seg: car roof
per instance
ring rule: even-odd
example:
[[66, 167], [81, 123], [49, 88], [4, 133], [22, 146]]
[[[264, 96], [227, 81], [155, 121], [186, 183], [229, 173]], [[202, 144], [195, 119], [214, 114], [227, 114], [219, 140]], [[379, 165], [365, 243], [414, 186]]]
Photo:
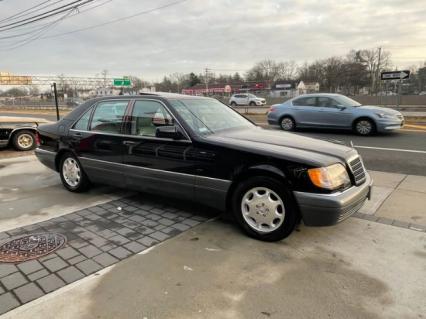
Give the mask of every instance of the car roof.
[[305, 94], [297, 96], [296, 98], [305, 97], [309, 97], [324, 96], [329, 97], [338, 96], [342, 96], [341, 94], [333, 93], [308, 93], [310, 94]]
[[195, 99], [215, 100], [209, 97], [195, 96], [174, 93], [166, 92], [153, 92], [151, 93], [141, 93], [137, 95], [118, 95], [104, 96], [98, 97], [88, 100], [84, 103], [80, 105], [64, 117], [65, 120], [74, 120], [78, 118], [88, 109], [93, 105], [98, 102], [108, 100], [138, 99], [148, 97], [155, 99], [162, 100], [177, 100], [175, 99], [186, 100], [190, 99], [197, 100]]
[[199, 96], [195, 96], [182, 94], [167, 92], [150, 92], [148, 93], [142, 93], [135, 95], [118, 95], [104, 96], [95, 98], [95, 100], [112, 99], [121, 99], [126, 98], [135, 99], [145, 97], [156, 97], [168, 99], [213, 99], [209, 97]]

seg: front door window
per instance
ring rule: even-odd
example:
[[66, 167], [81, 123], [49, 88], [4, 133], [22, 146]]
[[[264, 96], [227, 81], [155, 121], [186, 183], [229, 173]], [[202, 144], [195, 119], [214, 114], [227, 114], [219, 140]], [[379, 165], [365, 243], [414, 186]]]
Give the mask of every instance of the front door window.
[[154, 101], [148, 101], [150, 100], [142, 101], [143, 100], [135, 102], [131, 118], [131, 124], [132, 122], [131, 131], [132, 135], [152, 137], [156, 137], [156, 128], [160, 126], [170, 126], [174, 125], [174, 121], [169, 113], [161, 103]]

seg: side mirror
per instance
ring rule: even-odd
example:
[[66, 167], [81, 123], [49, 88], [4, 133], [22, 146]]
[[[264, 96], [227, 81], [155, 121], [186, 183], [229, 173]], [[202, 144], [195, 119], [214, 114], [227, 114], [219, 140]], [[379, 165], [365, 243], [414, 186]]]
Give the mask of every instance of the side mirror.
[[179, 127], [173, 126], [160, 126], [156, 128], [156, 132], [155, 136], [159, 138], [167, 138], [177, 140], [183, 139], [184, 136], [178, 128]]
[[335, 107], [342, 111], [346, 109], [346, 107], [342, 105], [336, 105]]

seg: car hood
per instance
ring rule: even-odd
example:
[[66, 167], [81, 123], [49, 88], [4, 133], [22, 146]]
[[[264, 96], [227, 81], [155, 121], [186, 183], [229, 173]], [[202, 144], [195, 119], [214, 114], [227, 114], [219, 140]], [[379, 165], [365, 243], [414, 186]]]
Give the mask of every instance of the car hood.
[[327, 166], [339, 162], [343, 163], [353, 156], [357, 155], [357, 151], [350, 147], [321, 140], [302, 136], [292, 133], [283, 132], [274, 130], [268, 130], [260, 128], [254, 128], [250, 129], [231, 130], [210, 135], [206, 138], [213, 143], [225, 144], [228, 147], [255, 153], [267, 155], [292, 161], [299, 162], [314, 166]]
[[24, 117], [3, 116], [0, 116], [0, 123], [49, 123], [51, 122], [47, 120], [42, 118]]
[[401, 114], [399, 111], [388, 108], [376, 106], [370, 105], [363, 105], [358, 108], [365, 110], [370, 110], [376, 113], [383, 113], [393, 115], [399, 115]]

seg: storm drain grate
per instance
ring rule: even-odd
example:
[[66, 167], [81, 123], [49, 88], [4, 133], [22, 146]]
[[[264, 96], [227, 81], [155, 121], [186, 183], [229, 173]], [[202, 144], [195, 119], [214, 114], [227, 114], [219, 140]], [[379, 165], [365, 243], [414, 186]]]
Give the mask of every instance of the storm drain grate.
[[23, 236], [9, 241], [0, 246], [0, 262], [11, 263], [15, 263], [22, 262], [38, 258], [49, 254], [61, 248], [66, 242], [66, 238], [64, 235], [56, 233], [40, 233]]

